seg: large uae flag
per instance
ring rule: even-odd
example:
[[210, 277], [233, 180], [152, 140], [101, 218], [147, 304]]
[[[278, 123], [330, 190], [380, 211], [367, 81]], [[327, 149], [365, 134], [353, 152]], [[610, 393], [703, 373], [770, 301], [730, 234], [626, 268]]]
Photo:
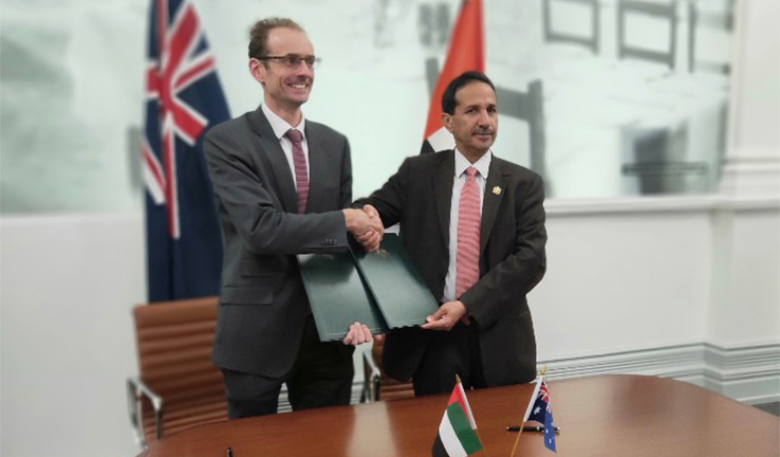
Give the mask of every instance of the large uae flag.
[[450, 133], [443, 127], [442, 118], [442, 96], [448, 84], [456, 77], [464, 72], [473, 70], [484, 72], [485, 68], [484, 28], [482, 0], [463, 0], [459, 15], [451, 36], [446, 60], [431, 98], [425, 133], [422, 153], [433, 152], [454, 147], [454, 141]]

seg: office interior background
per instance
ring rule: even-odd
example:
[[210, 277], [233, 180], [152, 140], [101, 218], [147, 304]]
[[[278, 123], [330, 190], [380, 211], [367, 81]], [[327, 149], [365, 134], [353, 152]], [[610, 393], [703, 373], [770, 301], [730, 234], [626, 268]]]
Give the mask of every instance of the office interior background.
[[[780, 65], [779, 8], [776, 0], [652, 0], [664, 14], [648, 15], [630, 9], [631, 0], [484, 0], [488, 74], [501, 90], [499, 134], [494, 153], [543, 173], [548, 185], [548, 273], [529, 298], [537, 332], [539, 361], [549, 366], [551, 379], [612, 373], [634, 373], [672, 377], [704, 386], [749, 404], [780, 402]], [[146, 301], [142, 169], [138, 152], [142, 119], [148, 1], [139, 0], [32, 2], [25, 0], [2, 0], [0, 15], [0, 374], [0, 454], [11, 456], [68, 455], [72, 456], [137, 455], [127, 416], [124, 380], [137, 371], [131, 308]], [[348, 135], [353, 149], [354, 197], [366, 195], [383, 183], [405, 157], [419, 152], [436, 66], [443, 64], [449, 32], [458, 12], [459, 0], [288, 0], [194, 0], [209, 39], [232, 117], [257, 108], [263, 91], [247, 72], [246, 33], [256, 19], [273, 15], [293, 17], [306, 28], [321, 59], [311, 100], [303, 107], [307, 118], [324, 122]], [[507, 102], [513, 93], [537, 94], [540, 108], [528, 114]], [[355, 400], [360, 393], [362, 347], [356, 354]]]

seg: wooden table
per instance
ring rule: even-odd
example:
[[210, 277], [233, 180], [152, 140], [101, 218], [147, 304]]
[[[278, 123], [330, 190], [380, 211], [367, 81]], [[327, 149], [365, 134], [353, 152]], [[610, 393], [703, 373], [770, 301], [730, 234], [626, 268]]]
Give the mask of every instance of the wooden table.
[[[714, 457], [778, 457], [780, 453], [780, 419], [770, 414], [688, 383], [656, 377], [611, 375], [548, 382], [555, 422], [562, 428], [557, 440], [558, 456], [627, 457], [660, 457], [691, 456]], [[223, 457], [229, 445], [235, 457], [280, 456], [335, 456], [378, 457], [383, 456], [428, 457], [449, 395], [440, 395], [407, 400], [328, 408], [230, 421], [191, 428], [155, 443], [142, 455], [148, 457], [166, 456]], [[470, 391], [468, 395], [485, 449], [484, 457], [509, 457], [516, 435], [505, 430], [507, 425], [520, 423], [533, 388], [532, 384]], [[554, 456], [544, 447], [542, 433], [523, 432], [516, 456]]]

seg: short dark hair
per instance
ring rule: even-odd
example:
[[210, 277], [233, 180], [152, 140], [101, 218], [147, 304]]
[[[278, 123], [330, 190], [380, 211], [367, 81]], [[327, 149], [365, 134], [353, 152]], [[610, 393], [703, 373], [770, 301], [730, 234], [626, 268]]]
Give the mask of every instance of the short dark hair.
[[443, 112], [452, 115], [454, 114], [457, 105], [456, 94], [460, 89], [469, 84], [475, 82], [482, 82], [488, 84], [495, 93], [495, 87], [491, 80], [483, 73], [478, 71], [467, 71], [453, 79], [446, 88], [442, 97], [442, 108]]
[[270, 33], [274, 28], [283, 27], [300, 31], [305, 33], [305, 30], [297, 23], [291, 19], [287, 18], [281, 18], [273, 17], [260, 20], [254, 24], [249, 34], [250, 40], [248, 48], [248, 54], [249, 58], [254, 58], [259, 59], [268, 55], [268, 37]]

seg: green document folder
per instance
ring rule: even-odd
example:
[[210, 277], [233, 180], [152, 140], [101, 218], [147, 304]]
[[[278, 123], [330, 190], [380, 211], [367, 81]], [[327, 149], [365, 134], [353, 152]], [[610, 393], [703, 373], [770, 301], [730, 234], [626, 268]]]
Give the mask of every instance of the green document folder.
[[364, 282], [369, 289], [381, 312], [388, 326], [392, 329], [396, 328], [423, 325], [427, 316], [438, 310], [438, 302], [418, 273], [407, 255], [401, 239], [396, 234], [385, 234], [379, 251], [368, 253], [360, 245], [354, 246], [352, 250]]
[[305, 288], [308, 296], [318, 333], [321, 341], [336, 341], [344, 338], [351, 324], [359, 322], [368, 326], [372, 333], [386, 333], [388, 328], [373, 298], [363, 283], [351, 253], [329, 255], [319, 254], [297, 255]]

